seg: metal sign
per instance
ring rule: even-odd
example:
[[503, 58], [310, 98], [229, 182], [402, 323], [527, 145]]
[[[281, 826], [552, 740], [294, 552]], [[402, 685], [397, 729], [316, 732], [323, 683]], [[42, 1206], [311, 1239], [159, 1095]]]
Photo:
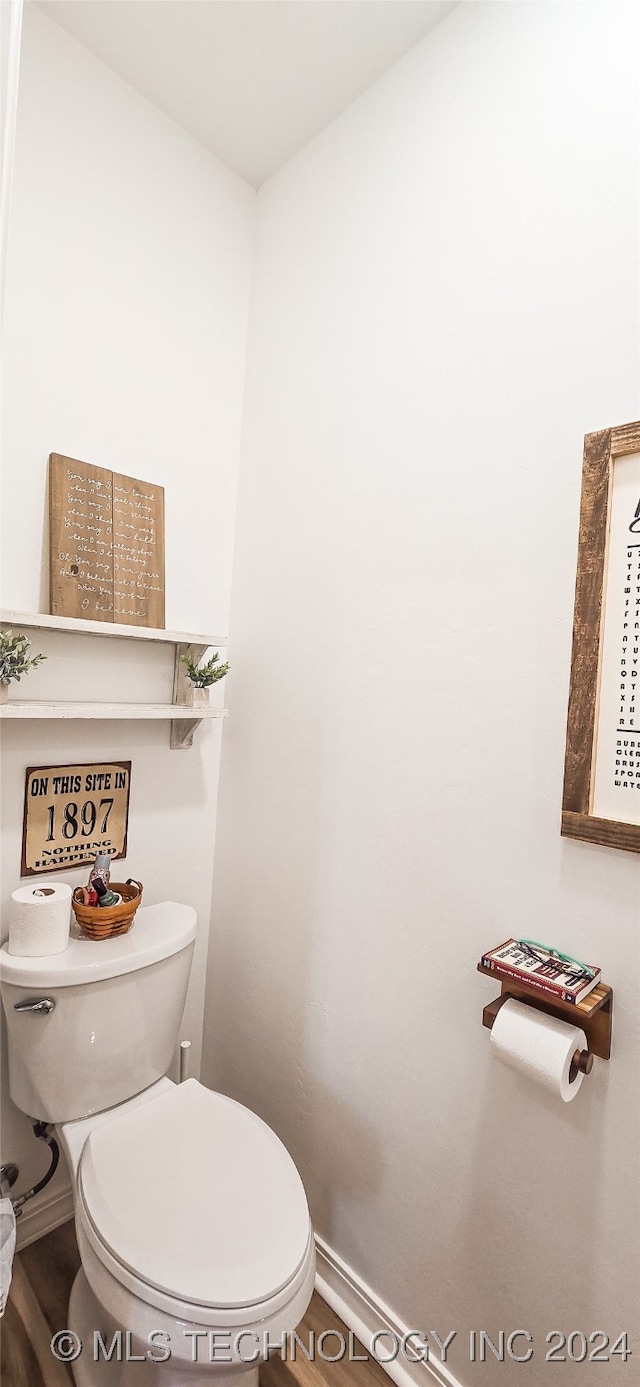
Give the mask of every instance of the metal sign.
[[91, 864], [98, 852], [107, 853], [115, 860], [126, 856], [131, 766], [129, 762], [34, 767], [28, 768], [26, 774], [21, 876], [36, 875]]

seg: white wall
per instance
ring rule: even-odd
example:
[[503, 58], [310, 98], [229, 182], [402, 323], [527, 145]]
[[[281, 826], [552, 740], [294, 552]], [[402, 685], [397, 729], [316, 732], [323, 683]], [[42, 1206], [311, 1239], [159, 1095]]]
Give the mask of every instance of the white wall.
[[0, 6], [0, 127], [2, 145], [0, 179], [0, 315], [4, 296], [5, 263], [8, 233], [14, 149], [23, 7], [23, 0], [8, 0]]
[[[472, 1368], [466, 1347], [469, 1328], [529, 1328], [537, 1340], [529, 1387], [546, 1382], [544, 1334], [555, 1328], [616, 1333], [637, 1325], [639, 862], [633, 855], [560, 839], [559, 828], [583, 433], [639, 417], [637, 6], [633, 4], [473, 4], [462, 6], [261, 190], [232, 604], [232, 658], [214, 883], [214, 934], [206, 1015], [204, 1077], [258, 1110], [285, 1140], [304, 1174], [318, 1233], [413, 1327], [459, 1332], [448, 1363], [462, 1382], [510, 1380], [510, 1367]], [[616, 991], [614, 1051], [567, 1108], [492, 1062], [480, 1011], [496, 990], [474, 970], [480, 951], [513, 932], [547, 940], [600, 964]], [[562, 1387], [583, 1381], [586, 1368], [566, 1364]]]
[[[48, 610], [46, 462], [52, 450], [159, 483], [166, 488], [166, 624], [175, 629], [227, 632], [255, 194], [199, 145], [130, 89], [31, 5], [26, 7], [21, 74], [5, 320], [3, 399], [2, 605], [28, 611]], [[200, 930], [183, 1033], [193, 1039], [195, 1067], [199, 1059], [221, 725], [202, 726], [191, 751], [170, 752], [168, 723], [6, 724], [3, 747], [2, 887], [4, 907], [19, 878], [25, 767], [30, 765], [126, 758], [133, 761], [128, 856], [117, 870], [143, 879], [146, 903], [174, 898], [197, 908]], [[170, 702], [173, 656], [169, 647], [34, 634], [32, 643], [50, 657], [28, 680], [31, 696]], [[24, 1189], [43, 1171], [46, 1156], [10, 1103], [4, 1082], [2, 1160], [17, 1160]], [[75, 885], [86, 873], [64, 873]]]

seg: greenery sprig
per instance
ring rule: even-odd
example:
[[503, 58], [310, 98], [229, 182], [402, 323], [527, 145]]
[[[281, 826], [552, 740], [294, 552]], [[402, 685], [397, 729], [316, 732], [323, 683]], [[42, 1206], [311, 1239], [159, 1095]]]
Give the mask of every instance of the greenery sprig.
[[11, 629], [0, 631], [0, 684], [8, 685], [13, 681], [19, 682], [22, 675], [27, 673], [47, 658], [44, 654], [38, 654], [29, 659], [30, 642], [25, 635], [15, 634]]
[[225, 676], [229, 669], [229, 663], [219, 663], [219, 656], [217, 651], [206, 665], [198, 666], [192, 663], [185, 654], [181, 658], [186, 668], [187, 676], [195, 687], [208, 687], [217, 682]]

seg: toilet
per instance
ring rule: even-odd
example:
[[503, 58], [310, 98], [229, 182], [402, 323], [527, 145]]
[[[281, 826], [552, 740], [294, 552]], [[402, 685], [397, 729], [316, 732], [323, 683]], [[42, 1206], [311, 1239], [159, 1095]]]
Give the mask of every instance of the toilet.
[[[71, 1293], [69, 1326], [83, 1346], [72, 1365], [76, 1387], [125, 1387], [138, 1382], [150, 1387], [258, 1387], [258, 1365], [300, 1321], [312, 1296], [316, 1266], [313, 1231], [302, 1181], [288, 1151], [268, 1126], [247, 1108], [191, 1079], [176, 1085], [165, 1075], [174, 1057], [185, 1000], [196, 931], [196, 914], [190, 907], [168, 902], [139, 909], [132, 932], [97, 942], [73, 938], [64, 953], [44, 958], [21, 958], [0, 949], [0, 987], [7, 1020], [10, 1093], [17, 1106], [31, 1117], [54, 1124], [72, 1176], [77, 1239], [82, 1263]], [[28, 1011], [23, 1003], [44, 999], [54, 1006]]]

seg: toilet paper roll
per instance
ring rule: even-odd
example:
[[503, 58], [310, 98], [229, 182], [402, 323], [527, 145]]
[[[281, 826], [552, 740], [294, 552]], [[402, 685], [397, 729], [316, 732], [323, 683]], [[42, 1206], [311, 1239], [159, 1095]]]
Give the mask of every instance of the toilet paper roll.
[[514, 999], [509, 999], [497, 1013], [491, 1032], [491, 1044], [495, 1057], [517, 1072], [526, 1076], [544, 1088], [560, 1097], [565, 1102], [573, 1101], [585, 1077], [580, 1071], [573, 1082], [569, 1082], [569, 1072], [574, 1051], [587, 1048], [586, 1035], [580, 1028], [564, 1022]]
[[72, 887], [64, 883], [47, 883], [47, 885], [21, 887], [12, 893], [10, 911], [8, 953], [24, 957], [42, 957], [63, 952], [69, 944]]

